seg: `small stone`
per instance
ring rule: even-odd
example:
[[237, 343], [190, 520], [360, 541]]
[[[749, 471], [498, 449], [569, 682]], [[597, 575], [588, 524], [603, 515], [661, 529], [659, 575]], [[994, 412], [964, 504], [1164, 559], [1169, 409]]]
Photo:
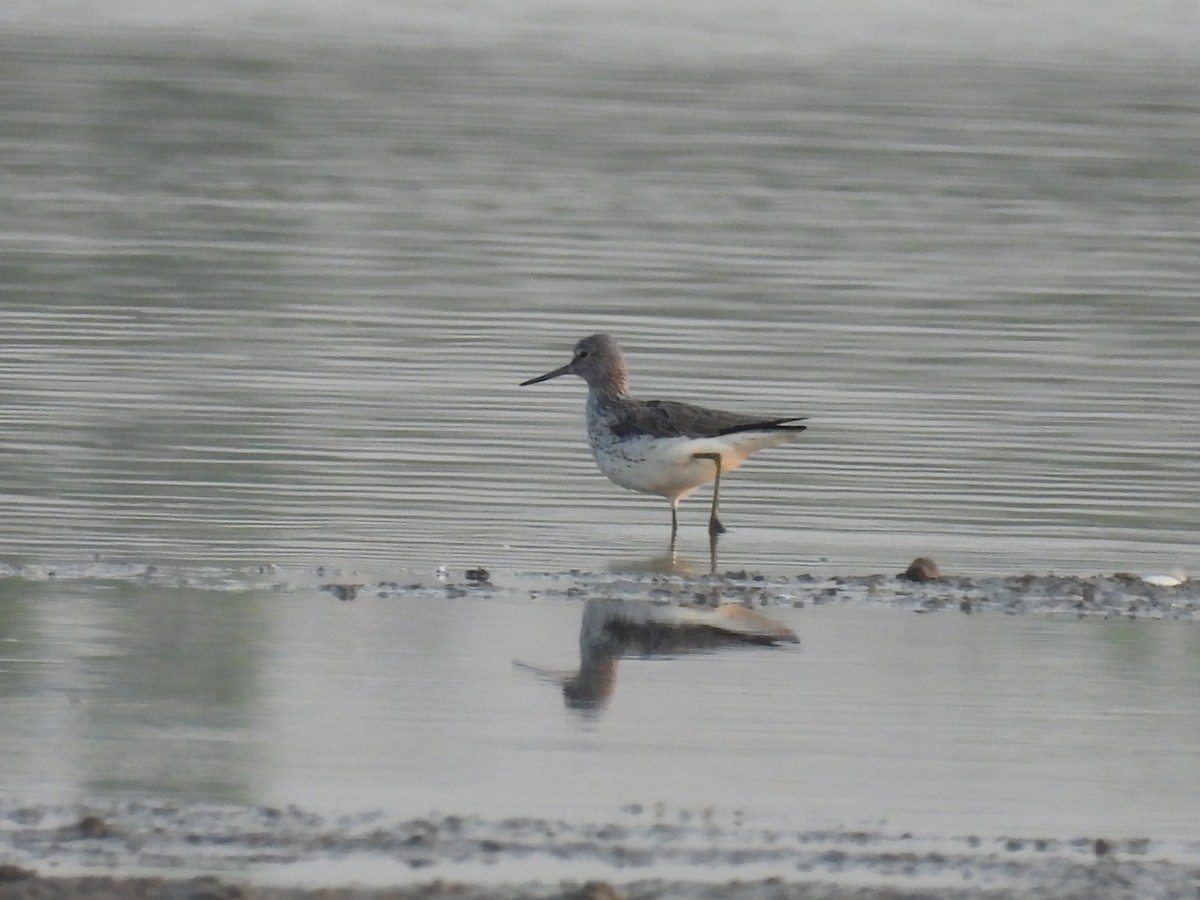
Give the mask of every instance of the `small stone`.
[[917, 557], [904, 572], [899, 574], [898, 578], [915, 582], [927, 582], [940, 578], [940, 572], [935, 562], [930, 557]]
[[0, 864], [0, 884], [8, 882], [12, 882], [32, 879], [36, 877], [36, 871], [23, 868], [14, 864]]
[[114, 829], [101, 817], [94, 815], [86, 815], [74, 827], [75, 832], [80, 839], [103, 839], [113, 837], [115, 833]]
[[607, 882], [599, 881], [590, 881], [582, 885], [578, 891], [568, 895], [574, 900], [623, 900], [624, 895]]

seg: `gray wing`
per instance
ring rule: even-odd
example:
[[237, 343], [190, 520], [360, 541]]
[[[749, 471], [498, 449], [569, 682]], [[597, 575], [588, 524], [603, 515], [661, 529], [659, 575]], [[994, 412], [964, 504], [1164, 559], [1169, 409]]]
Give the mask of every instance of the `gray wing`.
[[638, 436], [704, 438], [749, 431], [803, 431], [806, 426], [796, 424], [800, 418], [767, 418], [720, 411], [674, 401], [633, 401], [625, 401], [614, 413], [611, 427], [614, 434], [620, 439]]

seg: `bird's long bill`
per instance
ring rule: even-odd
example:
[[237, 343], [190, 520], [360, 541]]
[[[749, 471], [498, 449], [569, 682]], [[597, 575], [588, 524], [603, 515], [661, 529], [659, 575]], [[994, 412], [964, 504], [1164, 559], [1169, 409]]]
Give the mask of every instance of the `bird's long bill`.
[[570, 374], [572, 364], [569, 363], [561, 367], [545, 374], [532, 378], [521, 383], [519, 386], [527, 386], [549, 380], [563, 375]]

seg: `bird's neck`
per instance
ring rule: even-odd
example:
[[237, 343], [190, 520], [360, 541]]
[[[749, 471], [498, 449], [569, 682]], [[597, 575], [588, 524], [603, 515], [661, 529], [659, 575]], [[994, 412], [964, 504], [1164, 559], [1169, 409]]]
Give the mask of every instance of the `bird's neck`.
[[589, 393], [605, 398], [617, 400], [630, 398], [628, 371], [623, 365], [608, 368], [593, 379], [589, 379]]
[[623, 380], [596, 385], [589, 385], [588, 405], [598, 408], [605, 408], [630, 399], [627, 381]]

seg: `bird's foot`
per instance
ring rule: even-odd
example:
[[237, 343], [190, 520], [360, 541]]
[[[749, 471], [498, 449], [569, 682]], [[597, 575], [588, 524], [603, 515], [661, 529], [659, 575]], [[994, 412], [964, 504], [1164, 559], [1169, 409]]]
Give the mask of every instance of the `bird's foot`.
[[710, 535], [724, 534], [727, 530], [716, 516], [710, 518], [708, 529]]

